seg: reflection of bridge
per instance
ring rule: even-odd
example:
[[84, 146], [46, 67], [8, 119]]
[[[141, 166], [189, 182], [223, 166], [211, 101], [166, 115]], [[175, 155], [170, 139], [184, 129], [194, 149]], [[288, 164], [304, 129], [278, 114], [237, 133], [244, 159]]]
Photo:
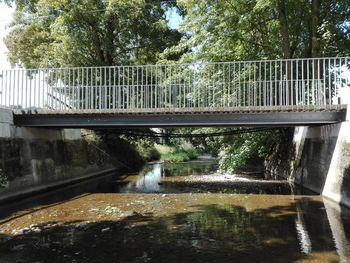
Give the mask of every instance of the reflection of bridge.
[[334, 123], [344, 119], [346, 106], [341, 104], [338, 94], [339, 90], [349, 85], [349, 77], [344, 77], [344, 73], [349, 71], [349, 58], [329, 58], [230, 62], [214, 63], [200, 62], [189, 64], [69, 68], [21, 70], [10, 70], [0, 71], [0, 105], [14, 109], [16, 124], [28, 126], [84, 127], [113, 126], [194, 126], [247, 125], [251, 126], [262, 125], [300, 125]]

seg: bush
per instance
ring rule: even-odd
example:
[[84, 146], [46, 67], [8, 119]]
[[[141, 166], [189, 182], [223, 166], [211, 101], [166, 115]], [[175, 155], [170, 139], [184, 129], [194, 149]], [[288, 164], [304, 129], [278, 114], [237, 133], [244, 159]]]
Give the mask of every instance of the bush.
[[158, 152], [162, 155], [172, 152], [175, 149], [172, 147], [167, 145], [155, 144], [154, 146]]
[[143, 159], [147, 162], [152, 161], [159, 160], [161, 155], [159, 151], [158, 151], [153, 143], [149, 143], [145, 141], [140, 140], [134, 144], [136, 145], [136, 149]]
[[187, 149], [180, 148], [176, 148], [171, 151], [166, 153], [161, 156], [161, 160], [171, 162], [184, 162], [196, 159], [198, 156], [198, 155], [195, 149], [191, 148]]

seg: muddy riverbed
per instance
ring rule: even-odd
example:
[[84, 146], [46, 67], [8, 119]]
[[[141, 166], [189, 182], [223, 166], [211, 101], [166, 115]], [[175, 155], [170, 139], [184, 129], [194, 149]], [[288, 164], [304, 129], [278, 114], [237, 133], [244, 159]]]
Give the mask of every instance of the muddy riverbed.
[[[216, 169], [215, 162], [208, 160], [177, 164], [151, 164], [138, 174], [121, 176], [110, 175], [9, 205], [0, 207], [0, 262], [329, 262], [350, 261], [350, 211], [307, 191], [292, 186], [285, 181], [266, 181], [255, 176], [227, 175], [214, 177], [210, 176]], [[205, 175], [201, 182], [200, 175]]]

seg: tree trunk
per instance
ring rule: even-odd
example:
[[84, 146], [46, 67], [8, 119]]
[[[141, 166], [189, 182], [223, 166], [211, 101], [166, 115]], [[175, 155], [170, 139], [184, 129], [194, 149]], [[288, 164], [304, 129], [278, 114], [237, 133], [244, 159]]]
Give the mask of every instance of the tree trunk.
[[285, 0], [279, 0], [278, 3], [278, 14], [280, 26], [280, 32], [282, 40], [282, 44], [283, 58], [288, 59], [292, 58], [293, 55], [291, 51], [289, 35], [288, 22], [287, 23], [286, 7]]
[[312, 57], [317, 57], [319, 56], [320, 48], [318, 32], [318, 28], [320, 21], [320, 4], [321, 0], [312, 0], [311, 12], [311, 16], [310, 41], [310, 46], [311, 50], [310, 55]]
[[[278, 14], [280, 26], [280, 34], [282, 39], [282, 43], [283, 59], [292, 59], [293, 55], [290, 43], [288, 24], [287, 17], [287, 13], [285, 0], [278, 0]], [[291, 94], [292, 96], [293, 83], [290, 82], [292, 75], [291, 77], [292, 61], [286, 61], [282, 64], [284, 64], [285, 70], [284, 80], [281, 80], [283, 86], [283, 90], [281, 95], [282, 101], [280, 101], [281, 105], [291, 105], [293, 100]]]

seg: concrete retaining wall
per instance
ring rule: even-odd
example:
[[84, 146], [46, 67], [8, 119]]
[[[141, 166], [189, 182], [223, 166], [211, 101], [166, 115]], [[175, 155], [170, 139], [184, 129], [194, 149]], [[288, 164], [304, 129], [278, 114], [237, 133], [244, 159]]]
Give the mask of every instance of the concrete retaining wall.
[[292, 166], [292, 179], [296, 182], [309, 189], [321, 194], [330, 199], [350, 207], [350, 109], [348, 109], [346, 121], [338, 124], [315, 127], [299, 127], [295, 129], [294, 140], [295, 151]]
[[[101, 142], [94, 142], [85, 140], [81, 135], [80, 130], [60, 130], [36, 129], [16, 127], [13, 124], [12, 111], [5, 109], [0, 109], [0, 200], [10, 199], [16, 196], [64, 183], [88, 177], [96, 173], [100, 173], [112, 170], [116, 168], [111, 160], [106, 153], [98, 149], [104, 147]], [[91, 143], [100, 146], [98, 147], [92, 147]]]

